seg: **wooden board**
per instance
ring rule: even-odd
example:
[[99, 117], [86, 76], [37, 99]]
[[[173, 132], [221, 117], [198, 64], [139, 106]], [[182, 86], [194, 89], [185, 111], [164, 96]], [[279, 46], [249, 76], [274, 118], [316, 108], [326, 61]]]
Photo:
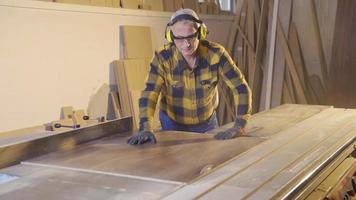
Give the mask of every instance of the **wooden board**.
[[[302, 174], [307, 170], [311, 171], [315, 170], [318, 164], [319, 164], [341, 146], [354, 138], [356, 133], [355, 120], [356, 114], [355, 110], [351, 111], [346, 111], [342, 109], [334, 109], [330, 112], [321, 113], [290, 129], [285, 130], [279, 135], [278, 139], [270, 140], [254, 150], [264, 152], [265, 155], [260, 157], [261, 159], [255, 158], [256, 154], [253, 156], [256, 161], [245, 170], [241, 171], [208, 193], [204, 198], [212, 199], [219, 197], [226, 199], [234, 198], [239, 199], [245, 198], [258, 199], [283, 199], [283, 196], [279, 196], [278, 192], [280, 191], [290, 183], [292, 188], [299, 182], [291, 180], [299, 180], [303, 178]], [[241, 165], [235, 165], [236, 169], [242, 169], [246, 163], [244, 159], [251, 158], [251, 155], [238, 159]], [[285, 199], [294, 199], [289, 197]], [[318, 137], [314, 137], [317, 133]]]
[[110, 95], [112, 103], [115, 116], [116, 119], [120, 119], [122, 117], [121, 110], [120, 111], [121, 107], [119, 101], [119, 97], [117, 92], [110, 92]]
[[294, 199], [290, 192], [296, 192], [296, 188], [300, 189], [301, 184], [306, 184], [305, 178], [310, 179], [309, 175], [313, 176], [318, 170], [322, 170], [322, 165], [326, 162], [332, 161], [337, 151], [336, 157], [341, 151], [338, 150], [348, 148], [349, 154], [343, 154], [344, 158], [353, 151], [353, 146], [355, 143], [356, 123], [356, 110], [334, 109], [330, 108], [299, 123], [294, 124], [290, 127], [281, 131], [271, 139], [257, 146], [245, 153], [230, 162], [226, 163], [218, 169], [196, 181], [180, 189], [166, 199], [174, 199], [178, 197], [184, 199], [192, 199], [196, 198], [211, 199]]
[[106, 6], [107, 3], [106, 0], [91, 0], [91, 5], [96, 6]]
[[159, 11], [163, 11], [164, 10], [163, 1], [164, 0], [144, 0], [144, 4], [150, 6], [151, 10]]
[[[283, 38], [277, 37], [276, 42], [274, 64], [273, 78], [272, 87], [271, 106], [272, 108], [281, 104], [282, 96], [282, 92], [284, 77], [285, 68], [286, 62], [285, 63], [286, 58], [283, 47], [282, 48], [281, 41], [279, 41]], [[284, 1], [279, 1], [278, 17], [280, 22], [280, 28], [279, 30], [284, 33], [284, 36], [285, 34], [287, 39], [288, 35], [291, 16], [292, 0], [282, 0]], [[277, 28], [277, 35], [278, 33], [278, 26]]]
[[148, 65], [148, 59], [131, 59], [129, 60], [120, 60], [115, 62], [114, 70], [117, 81], [117, 85], [119, 90], [120, 103], [121, 109], [123, 116], [132, 116], [133, 112], [132, 111], [132, 104], [130, 95], [130, 91], [142, 91], [144, 88], [145, 81], [147, 77], [149, 63]]
[[306, 93], [303, 88], [300, 78], [298, 76], [296, 69], [296, 67], [292, 58], [291, 52], [290, 52], [285, 34], [284, 34], [280, 23], [278, 19], [277, 24], [277, 33], [280, 43], [281, 46], [283, 50], [284, 56], [285, 56], [287, 65], [292, 78], [293, 84], [296, 90], [296, 98], [298, 103], [305, 104], [307, 103], [306, 94]]
[[175, 6], [174, 6], [175, 4], [171, 2], [175, 0], [163, 0], [164, 11], [174, 12], [175, 10]]
[[128, 137], [116, 136], [99, 140], [91, 143], [81, 145], [72, 150], [57, 152], [33, 159], [27, 162], [59, 166], [94, 170], [131, 175], [181, 182], [188, 182], [201, 175], [206, 167], [213, 168], [265, 140], [257, 137], [244, 137], [232, 140], [222, 141], [215, 140], [212, 136], [213, 135], [183, 132], [170, 131], [168, 132], [161, 132], [156, 134], [158, 143], [154, 145], [147, 145], [136, 147], [126, 144]]
[[197, 9], [198, 7], [198, 1], [196, 0], [183, 0], [183, 7], [185, 8], [189, 8], [195, 11], [199, 10]]
[[60, 119], [72, 119], [73, 117], [73, 107], [71, 106], [65, 106], [61, 108]]
[[138, 0], [121, 0], [121, 4], [122, 8], [134, 9], [138, 9]]
[[[213, 139], [211, 134], [196, 134], [184, 132], [163, 132], [157, 133], [157, 137], [158, 143], [154, 145], [145, 145], [136, 147], [125, 144], [128, 137], [120, 136], [115, 136], [86, 144], [80, 145], [75, 149], [53, 153], [28, 161], [34, 163], [40, 163], [50, 165], [102, 171], [125, 174], [155, 178], [167, 180], [185, 182], [190, 181], [198, 176], [203, 169], [209, 168], [213, 168], [265, 140], [282, 130], [291, 126], [329, 107], [325, 106], [307, 106], [285, 105], [268, 112], [253, 115], [247, 131], [250, 137], [241, 137], [233, 140], [221, 141]], [[220, 130], [228, 129], [228, 126], [223, 126]]]
[[174, 0], [174, 7], [175, 11], [180, 9], [183, 8], [183, 0]]
[[56, 169], [45, 167], [22, 164], [0, 170], [1, 174], [10, 174], [20, 178], [0, 185], [0, 199], [22, 200], [25, 199], [30, 200], [49, 199], [53, 200], [74, 199], [85, 199], [89, 200], [108, 199], [158, 199], [177, 189], [180, 185], [171, 183], [125, 177], [115, 174], [106, 174], [83, 172], [65, 169]]
[[356, 72], [356, 35], [356, 23], [355, 25], [356, 17], [356, 1], [350, 0], [338, 1], [337, 14], [336, 19], [332, 53], [328, 86], [328, 103], [339, 107], [356, 108], [356, 94], [355, 90], [356, 80], [355, 76]]
[[122, 49], [124, 52], [124, 57], [125, 59], [138, 58], [151, 58], [153, 55], [153, 47], [152, 42], [151, 29], [150, 27], [140, 26], [121, 26], [122, 42], [124, 48]]

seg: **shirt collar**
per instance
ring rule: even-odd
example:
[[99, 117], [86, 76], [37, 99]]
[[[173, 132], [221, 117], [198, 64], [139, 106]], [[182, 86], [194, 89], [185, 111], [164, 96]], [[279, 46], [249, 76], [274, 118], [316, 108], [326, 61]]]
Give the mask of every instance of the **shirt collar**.
[[[173, 71], [178, 71], [176, 72], [181, 73], [186, 69], [190, 70], [190, 69], [187, 62], [185, 60], [183, 56], [179, 51], [175, 45], [173, 47], [173, 57], [178, 59], [177, 60], [176, 66], [173, 67]], [[199, 41], [199, 45], [197, 51], [197, 56], [195, 62], [195, 66], [197, 66], [193, 69], [195, 70], [200, 67], [199, 62], [200, 64], [201, 54], [201, 45]]]

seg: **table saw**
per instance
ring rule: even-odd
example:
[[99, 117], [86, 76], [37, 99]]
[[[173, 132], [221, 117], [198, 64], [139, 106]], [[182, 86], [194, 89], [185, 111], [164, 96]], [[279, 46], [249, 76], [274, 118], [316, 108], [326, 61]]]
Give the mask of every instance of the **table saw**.
[[330, 106], [300, 105], [287, 104], [253, 115], [247, 127], [245, 136], [223, 141], [213, 139], [213, 135], [232, 126], [228, 124], [204, 134], [170, 131], [156, 132], [158, 144], [152, 145], [131, 146], [125, 143], [132, 134], [132, 121], [131, 117], [105, 122], [100, 124], [58, 133], [46, 132], [23, 136], [19, 135], [0, 138], [0, 199], [135, 199], [324, 199], [355, 198], [355, 177], [356, 169], [355, 160], [356, 110], [336, 108]]

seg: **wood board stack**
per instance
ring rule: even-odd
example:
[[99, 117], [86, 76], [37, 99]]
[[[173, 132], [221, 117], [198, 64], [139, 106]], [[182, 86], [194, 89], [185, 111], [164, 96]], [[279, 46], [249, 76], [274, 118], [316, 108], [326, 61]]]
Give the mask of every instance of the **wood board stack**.
[[[273, 0], [259, 0], [255, 1], [239, 0], [236, 5], [236, 13], [234, 21], [231, 27], [229, 36], [226, 47], [231, 56], [245, 76], [251, 88], [253, 96], [253, 113], [271, 108], [286, 103], [315, 104], [325, 104], [325, 86], [322, 84], [327, 80], [326, 63], [321, 41], [320, 29], [318, 22], [314, 0], [311, 0], [309, 5], [304, 5], [311, 7], [309, 15], [310, 15], [314, 24], [313, 31], [317, 40], [317, 49], [321, 63], [322, 79], [317, 75], [309, 75], [308, 70], [308, 66], [305, 66], [304, 57], [296, 25], [292, 16], [293, 5], [293, 1], [289, 0], [283, 1]], [[227, 88], [221, 83], [220, 90], [220, 102], [218, 113], [219, 123], [224, 124], [234, 120], [236, 115], [231, 95], [229, 95]]]
[[[132, 116], [134, 123], [134, 129], [139, 128], [139, 100], [141, 93], [145, 86], [145, 83], [148, 73], [150, 61], [153, 55], [153, 49], [152, 40], [151, 29], [150, 27], [136, 26], [122, 26], [120, 31], [123, 47], [121, 50], [123, 51], [123, 59], [115, 61], [114, 69], [118, 91], [118, 99], [114, 97], [114, 102], [119, 102], [118, 106], [122, 116]], [[159, 128], [159, 125], [156, 114], [156, 122], [155, 128]], [[143, 43], [140, 41], [146, 41]]]

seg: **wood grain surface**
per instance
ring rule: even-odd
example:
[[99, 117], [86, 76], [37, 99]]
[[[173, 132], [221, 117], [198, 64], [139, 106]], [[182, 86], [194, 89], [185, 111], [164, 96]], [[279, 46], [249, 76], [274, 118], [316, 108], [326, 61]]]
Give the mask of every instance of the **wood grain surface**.
[[96, 174], [74, 171], [47, 168], [43, 167], [23, 165], [22, 164], [0, 170], [0, 173], [8, 174], [19, 177], [18, 179], [0, 185], [0, 199], [22, 200], [24, 199], [31, 200], [48, 199], [55, 200], [74, 199], [78, 200], [117, 199], [157, 199], [178, 188], [180, 185], [145, 180], [141, 180], [123, 177]]

